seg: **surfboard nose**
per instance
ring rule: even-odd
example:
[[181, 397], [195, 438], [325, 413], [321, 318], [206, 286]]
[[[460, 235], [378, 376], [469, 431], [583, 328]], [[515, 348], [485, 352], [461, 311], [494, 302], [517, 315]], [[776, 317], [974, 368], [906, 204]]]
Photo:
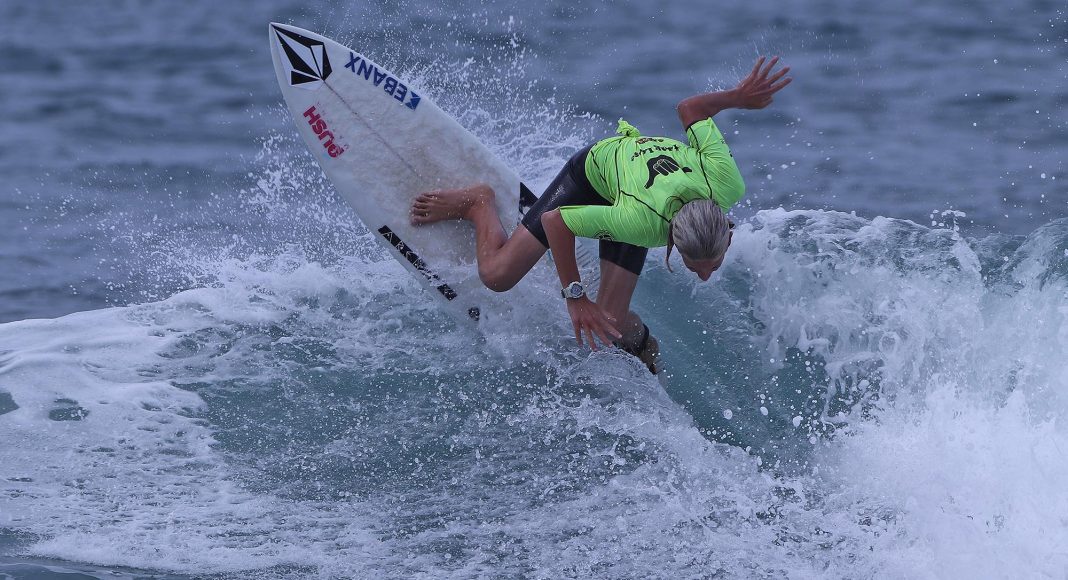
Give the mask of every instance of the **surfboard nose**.
[[269, 33], [272, 33], [280, 31], [289, 31], [293, 32], [303, 30], [299, 28], [289, 25], [283, 23], [273, 22], [269, 22], [268, 27]]

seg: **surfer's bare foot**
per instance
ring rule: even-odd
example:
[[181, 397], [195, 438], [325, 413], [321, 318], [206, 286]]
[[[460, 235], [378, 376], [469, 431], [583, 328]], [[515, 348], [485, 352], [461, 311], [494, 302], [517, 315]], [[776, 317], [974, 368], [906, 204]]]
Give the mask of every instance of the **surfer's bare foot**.
[[445, 220], [458, 219], [472, 220], [472, 213], [483, 207], [488, 206], [492, 207], [494, 203], [494, 191], [484, 183], [467, 188], [452, 190], [437, 190], [421, 194], [413, 201], [410, 217], [412, 225], [423, 225]]

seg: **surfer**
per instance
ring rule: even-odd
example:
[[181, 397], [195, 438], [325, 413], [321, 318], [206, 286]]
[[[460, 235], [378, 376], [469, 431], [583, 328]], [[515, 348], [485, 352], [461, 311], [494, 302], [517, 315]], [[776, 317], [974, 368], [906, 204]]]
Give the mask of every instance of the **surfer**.
[[[726, 108], [762, 109], [771, 103], [773, 95], [791, 82], [788, 66], [774, 71], [779, 58], [759, 57], [749, 75], [729, 90], [699, 94], [682, 100], [676, 108], [689, 144], [666, 138], [642, 137], [635, 128], [621, 118], [617, 137], [602, 140], [576, 153], [529, 211], [509, 239], [496, 212], [494, 191], [484, 183], [457, 190], [440, 190], [419, 194], [411, 207], [411, 223], [421, 225], [449, 219], [463, 219], [474, 223], [479, 276], [485, 285], [496, 292], [511, 289], [537, 262], [551, 248], [577, 341], [582, 344], [584, 334], [591, 348], [597, 350], [595, 338], [606, 344], [611, 343], [640, 358], [655, 374], [659, 347], [640, 317], [629, 306], [649, 248], [667, 246], [666, 262], [669, 270], [672, 248], [678, 248], [684, 265], [705, 282], [721, 265], [731, 241], [732, 224], [723, 214], [744, 196], [744, 182], [713, 116]], [[601, 277], [596, 302], [589, 300], [579, 274], [575, 252], [575, 236], [600, 239]]]

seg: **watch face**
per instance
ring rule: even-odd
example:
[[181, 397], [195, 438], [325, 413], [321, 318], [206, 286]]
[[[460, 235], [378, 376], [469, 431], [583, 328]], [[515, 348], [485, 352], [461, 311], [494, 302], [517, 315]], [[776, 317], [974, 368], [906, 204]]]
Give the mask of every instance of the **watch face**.
[[567, 286], [565, 290], [566, 296], [573, 299], [581, 297], [584, 293], [584, 287], [578, 282], [573, 282]]

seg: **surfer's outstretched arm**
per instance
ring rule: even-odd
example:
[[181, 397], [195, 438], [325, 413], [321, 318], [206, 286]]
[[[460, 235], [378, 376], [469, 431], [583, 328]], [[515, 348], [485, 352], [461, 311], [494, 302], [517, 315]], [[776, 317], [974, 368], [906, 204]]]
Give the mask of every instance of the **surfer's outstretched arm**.
[[750, 74], [733, 89], [702, 94], [689, 97], [680, 102], [677, 107], [679, 118], [685, 130], [697, 122], [714, 116], [723, 110], [730, 108], [761, 109], [772, 103], [774, 94], [786, 86], [793, 80], [789, 77], [783, 78], [791, 68], [785, 67], [777, 71], [774, 75], [770, 74], [780, 59], [776, 56], [765, 64], [765, 57], [759, 57]]
[[[565, 223], [558, 208], [542, 214], [541, 219], [562, 287], [566, 287], [573, 282], [580, 282], [580, 276], [575, 253], [575, 236]], [[622, 337], [613, 322], [601, 307], [586, 296], [566, 299], [568, 311], [572, 321], [577, 342], [581, 345], [583, 333], [593, 350], [597, 350], [594, 336], [607, 345]]]

